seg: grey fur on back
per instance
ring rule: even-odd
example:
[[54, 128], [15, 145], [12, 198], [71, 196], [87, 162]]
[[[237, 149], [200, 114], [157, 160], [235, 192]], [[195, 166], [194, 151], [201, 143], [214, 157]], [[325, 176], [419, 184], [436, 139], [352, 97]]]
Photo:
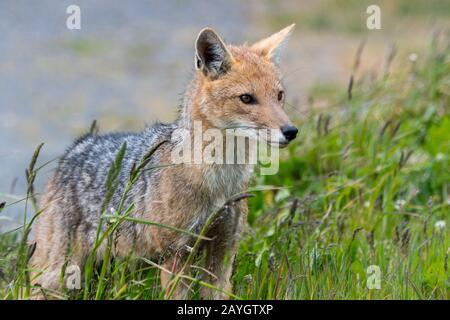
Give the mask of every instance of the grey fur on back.
[[[164, 124], [158, 123], [139, 133], [117, 133], [102, 135], [88, 134], [78, 139], [66, 152], [60, 160], [55, 174], [54, 185], [58, 197], [55, 201], [55, 205], [61, 210], [53, 210], [52, 214], [61, 215], [58, 220], [61, 224], [61, 229], [68, 232], [67, 237], [70, 242], [74, 237], [76, 232], [83, 232], [89, 240], [89, 247], [93, 244], [103, 203], [106, 195], [106, 179], [111, 166], [121, 146], [126, 142], [126, 150], [118, 178], [119, 184], [107, 208], [117, 208], [124, 190], [125, 185], [129, 178], [129, 174], [133, 164], [138, 165], [147, 152], [164, 139], [170, 139], [171, 132], [176, 128], [176, 124]], [[144, 205], [142, 200], [158, 174], [159, 169], [145, 171], [133, 186], [125, 204], [125, 208], [132, 203]], [[132, 237], [131, 241], [136, 241], [139, 226], [135, 224], [124, 222], [121, 227], [127, 229], [123, 234]], [[147, 167], [161, 165], [160, 160], [159, 150], [155, 151]], [[146, 209], [137, 207], [136, 212], [140, 209]]]

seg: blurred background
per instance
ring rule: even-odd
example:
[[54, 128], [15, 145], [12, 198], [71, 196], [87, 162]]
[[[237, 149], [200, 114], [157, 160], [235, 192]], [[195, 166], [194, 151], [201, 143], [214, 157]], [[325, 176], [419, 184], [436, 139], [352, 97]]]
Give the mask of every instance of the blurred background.
[[[44, 163], [60, 156], [75, 138], [88, 130], [92, 121], [96, 118], [101, 132], [123, 130], [139, 130], [156, 120], [171, 121], [176, 117], [176, 110], [193, 70], [193, 44], [199, 29], [212, 25], [228, 43], [254, 42], [292, 23], [298, 24], [285, 53], [282, 68], [286, 76], [287, 98], [292, 106], [289, 111], [293, 118], [305, 119], [312, 108], [325, 108], [333, 104], [333, 94], [346, 90], [352, 70], [356, 52], [361, 42], [366, 41], [358, 73], [368, 73], [373, 77], [382, 76], [395, 46], [396, 57], [393, 64], [409, 59], [419, 59], [432, 34], [450, 25], [450, 0], [344, 1], [244, 1], [230, 0], [208, 1], [92, 1], [72, 0], [8, 1], [2, 0], [0, 5], [0, 201], [10, 202], [23, 198], [26, 193], [26, 181], [24, 172], [37, 145], [44, 141], [39, 163]], [[81, 30], [67, 30], [66, 25], [66, 9], [71, 3], [81, 7]], [[366, 26], [367, 6], [377, 4], [381, 9], [382, 30], [368, 30]], [[0, 220], [0, 229], [13, 224], [21, 211], [19, 205], [2, 213]], [[42, 170], [36, 184], [38, 194], [42, 190], [44, 181], [50, 177], [55, 161]]]

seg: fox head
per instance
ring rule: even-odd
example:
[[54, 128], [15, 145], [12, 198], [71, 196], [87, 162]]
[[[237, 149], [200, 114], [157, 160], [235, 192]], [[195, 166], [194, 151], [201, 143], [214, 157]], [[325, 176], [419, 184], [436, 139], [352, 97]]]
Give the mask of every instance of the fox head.
[[191, 111], [195, 120], [200, 120], [209, 126], [221, 129], [238, 128], [249, 130], [270, 129], [272, 134], [269, 143], [276, 146], [283, 147], [296, 137], [298, 130], [294, 127], [283, 109], [285, 98], [285, 93], [279, 68], [280, 53], [293, 29], [294, 24], [272, 35], [251, 45], [234, 46], [225, 44], [219, 35], [211, 28], [202, 29], [196, 40], [195, 64], [197, 82], [194, 107]]

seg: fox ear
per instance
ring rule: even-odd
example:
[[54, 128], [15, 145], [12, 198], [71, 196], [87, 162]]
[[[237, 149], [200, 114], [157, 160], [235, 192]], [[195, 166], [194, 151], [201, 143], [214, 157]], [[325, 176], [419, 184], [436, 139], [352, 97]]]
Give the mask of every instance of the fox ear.
[[278, 64], [280, 61], [280, 56], [281, 52], [285, 46], [296, 24], [293, 24], [268, 37], [257, 42], [250, 47], [264, 56], [265, 56], [273, 61]]
[[203, 28], [197, 37], [196, 42], [196, 50], [195, 61], [196, 69], [203, 71], [204, 74], [214, 79], [227, 72], [231, 67], [233, 59], [231, 54], [222, 40], [214, 30], [210, 28]]

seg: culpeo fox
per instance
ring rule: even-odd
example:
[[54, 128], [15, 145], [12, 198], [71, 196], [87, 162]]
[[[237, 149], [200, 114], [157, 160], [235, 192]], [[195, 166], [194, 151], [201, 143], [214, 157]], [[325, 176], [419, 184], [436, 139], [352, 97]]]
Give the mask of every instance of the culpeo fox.
[[[277, 130], [268, 143], [281, 147], [285, 146], [296, 137], [297, 130], [291, 123], [283, 110], [284, 93], [278, 65], [280, 51], [293, 29], [292, 25], [252, 45], [233, 46], [225, 44], [214, 30], [206, 28], [199, 33], [195, 45], [195, 75], [187, 89], [178, 119], [172, 124], [156, 124], [137, 134], [87, 135], [77, 140], [62, 157], [53, 178], [49, 182], [41, 205], [45, 210], [38, 219], [35, 229], [36, 249], [30, 261], [32, 283], [53, 290], [61, 290], [61, 271], [64, 265], [78, 265], [81, 271], [94, 243], [106, 192], [105, 182], [111, 165], [123, 143], [127, 146], [119, 177], [120, 183], [108, 206], [117, 208], [131, 169], [156, 145], [165, 140], [151, 156], [148, 167], [160, 167], [143, 171], [129, 193], [125, 207], [134, 203], [132, 216], [198, 233], [211, 215], [224, 205], [229, 198], [245, 191], [253, 169], [252, 164], [185, 164], [169, 166], [160, 166], [171, 162], [171, 152], [186, 139], [192, 139], [194, 121], [201, 121], [203, 130], [214, 128], [222, 131], [232, 127], [240, 127], [250, 131], [259, 128]], [[193, 238], [170, 229], [124, 221], [119, 227], [113, 251], [119, 257], [127, 256], [131, 251], [140, 256], [153, 257], [169, 251], [163, 263], [164, 270], [161, 274], [162, 288], [168, 288], [172, 274], [177, 273], [188, 253], [187, 248], [192, 245]], [[247, 217], [247, 205], [245, 201], [239, 201], [234, 204], [234, 214], [223, 217], [209, 229], [207, 235], [213, 240], [205, 240], [206, 257], [205, 276], [207, 281], [223, 291], [202, 288], [202, 298], [226, 298], [225, 292], [232, 292], [230, 278], [238, 241]], [[184, 298], [188, 291], [186, 285], [182, 284], [175, 289], [174, 298]], [[173, 139], [172, 133], [179, 128], [185, 129], [188, 134]], [[102, 257], [103, 246], [97, 256]]]

